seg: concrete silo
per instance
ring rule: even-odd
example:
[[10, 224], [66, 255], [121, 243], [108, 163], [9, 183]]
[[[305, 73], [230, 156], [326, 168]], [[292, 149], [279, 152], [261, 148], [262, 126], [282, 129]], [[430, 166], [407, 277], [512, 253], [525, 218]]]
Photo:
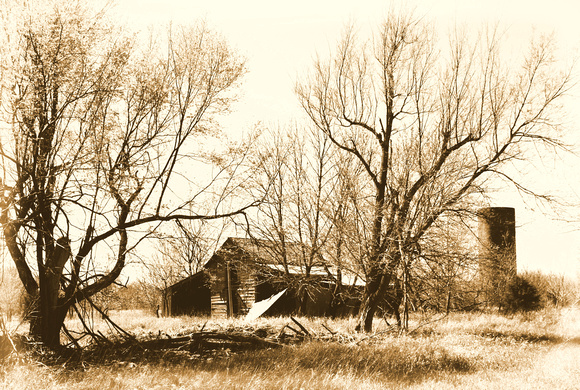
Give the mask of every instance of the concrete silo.
[[478, 215], [479, 259], [479, 268], [480, 276], [487, 303], [493, 305], [498, 304], [509, 280], [515, 276], [517, 272], [516, 251], [515, 209], [510, 207], [491, 207], [480, 209]]

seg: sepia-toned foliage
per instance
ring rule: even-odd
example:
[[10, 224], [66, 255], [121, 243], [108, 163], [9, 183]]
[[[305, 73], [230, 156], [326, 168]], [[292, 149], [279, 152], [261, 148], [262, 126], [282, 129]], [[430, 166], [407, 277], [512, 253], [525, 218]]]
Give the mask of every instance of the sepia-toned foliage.
[[112, 23], [104, 11], [94, 9], [86, 2], [7, 2], [2, 6], [10, 12], [2, 14], [2, 134], [0, 140], [0, 220], [6, 244], [26, 291], [31, 323], [31, 333], [50, 346], [59, 346], [62, 323], [70, 307], [111, 285], [129, 262], [132, 250], [164, 221], [214, 219], [243, 212], [250, 204], [225, 203], [223, 198], [244, 180], [240, 168], [233, 179], [231, 173], [244, 157], [243, 151], [231, 153], [213, 178], [198, 174], [199, 166], [207, 163], [209, 153], [201, 151], [199, 145], [218, 132], [217, 118], [228, 111], [245, 68], [243, 60], [218, 36], [201, 23], [191, 27], [169, 27], [164, 34], [152, 34], [146, 44]]
[[[298, 83], [296, 90], [302, 106], [314, 125], [329, 138], [335, 147], [351, 155], [363, 171], [368, 185], [363, 192], [369, 195], [364, 220], [366, 235], [362, 263], [367, 283], [359, 315], [359, 328], [369, 332], [372, 328], [372, 319], [382, 298], [396, 284], [397, 276], [406, 277], [419, 259], [428, 233], [439, 218], [457, 216], [469, 210], [469, 204], [488, 188], [490, 180], [504, 180], [526, 191], [519, 178], [508, 175], [511, 164], [525, 158], [529, 144], [555, 146], [559, 144], [554, 136], [559, 120], [557, 114], [560, 101], [570, 87], [570, 72], [558, 70], [553, 54], [553, 43], [547, 37], [532, 41], [527, 52], [517, 60], [507, 59], [501, 45], [503, 36], [498, 29], [484, 29], [475, 39], [459, 33], [449, 36], [449, 46], [443, 49], [432, 28], [423, 20], [407, 13], [391, 12], [370, 39], [361, 38], [352, 27], [348, 29], [329, 59], [317, 58], [310, 75]], [[403, 280], [403, 289], [408, 281]]]

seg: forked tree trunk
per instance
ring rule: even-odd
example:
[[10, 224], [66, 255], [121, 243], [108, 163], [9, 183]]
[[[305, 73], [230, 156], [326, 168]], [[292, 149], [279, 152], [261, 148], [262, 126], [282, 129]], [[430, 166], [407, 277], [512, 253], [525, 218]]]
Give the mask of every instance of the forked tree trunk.
[[46, 346], [50, 348], [58, 348], [60, 345], [60, 332], [63, 326], [68, 309], [59, 298], [59, 284], [50, 281], [43, 286], [43, 282], [41, 279], [41, 292], [39, 301], [39, 318], [35, 318], [34, 324], [31, 322], [30, 332], [33, 337], [39, 340]]
[[30, 326], [30, 333], [32, 337], [40, 341], [46, 346], [50, 348], [56, 348], [60, 346], [60, 332], [63, 326], [68, 309], [70, 305], [65, 303], [64, 299], [59, 296], [61, 279], [64, 266], [70, 255], [69, 239], [63, 237], [58, 239], [49, 259], [39, 274], [39, 292], [38, 299], [35, 300], [34, 315], [31, 319]]
[[372, 323], [380, 302], [384, 298], [391, 279], [392, 275], [389, 271], [384, 271], [375, 275], [366, 285], [358, 316], [358, 322], [356, 328], [357, 331], [372, 332]]
[[374, 262], [374, 266], [367, 275], [367, 280], [358, 316], [358, 322], [356, 328], [357, 331], [371, 332], [374, 316], [380, 304], [384, 299], [391, 282], [395, 276], [395, 272], [400, 262], [400, 258], [397, 252], [390, 254], [385, 254], [384, 257], [390, 259], [388, 264], [383, 265], [378, 262], [378, 255]]

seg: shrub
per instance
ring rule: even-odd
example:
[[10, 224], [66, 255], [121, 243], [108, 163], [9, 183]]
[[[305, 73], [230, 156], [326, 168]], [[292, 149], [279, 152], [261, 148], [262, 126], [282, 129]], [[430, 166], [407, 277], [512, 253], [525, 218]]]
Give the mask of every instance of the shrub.
[[521, 276], [516, 276], [507, 284], [506, 292], [503, 298], [502, 306], [509, 312], [526, 311], [530, 311], [537, 310], [543, 307], [542, 297], [538, 288], [525, 278]]
[[558, 307], [564, 307], [571, 306], [578, 302], [580, 297], [579, 283], [568, 276], [555, 274], [545, 274], [539, 271], [527, 271], [522, 274], [522, 276], [534, 285], [539, 291], [546, 304]]

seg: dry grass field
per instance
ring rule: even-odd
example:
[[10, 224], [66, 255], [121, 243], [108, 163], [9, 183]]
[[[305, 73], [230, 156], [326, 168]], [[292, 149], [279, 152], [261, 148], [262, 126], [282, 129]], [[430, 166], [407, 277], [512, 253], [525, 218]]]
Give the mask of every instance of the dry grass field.
[[[415, 331], [402, 336], [392, 332], [384, 320], [376, 320], [374, 333], [369, 335], [353, 333], [354, 320], [340, 320], [297, 318], [313, 336], [303, 341], [276, 348], [235, 353], [226, 349], [202, 356], [182, 355], [188, 357], [179, 359], [162, 353], [155, 359], [142, 360], [135, 358], [104, 360], [100, 362], [46, 364], [33, 359], [25, 353], [12, 354], [0, 368], [0, 389], [305, 389], [580, 389], [580, 309], [549, 309], [526, 315], [502, 316], [497, 314], [459, 313], [428, 318], [414, 317], [411, 326]], [[140, 337], [159, 335], [173, 337], [193, 332], [236, 330], [275, 337], [286, 324], [293, 324], [288, 318], [261, 318], [248, 323], [242, 320], [215, 321], [202, 318], [158, 318], [137, 312], [112, 313], [112, 319], [125, 329]], [[103, 334], [110, 331], [105, 324], [95, 320], [95, 325]], [[78, 325], [71, 321], [67, 326], [73, 330]]]

